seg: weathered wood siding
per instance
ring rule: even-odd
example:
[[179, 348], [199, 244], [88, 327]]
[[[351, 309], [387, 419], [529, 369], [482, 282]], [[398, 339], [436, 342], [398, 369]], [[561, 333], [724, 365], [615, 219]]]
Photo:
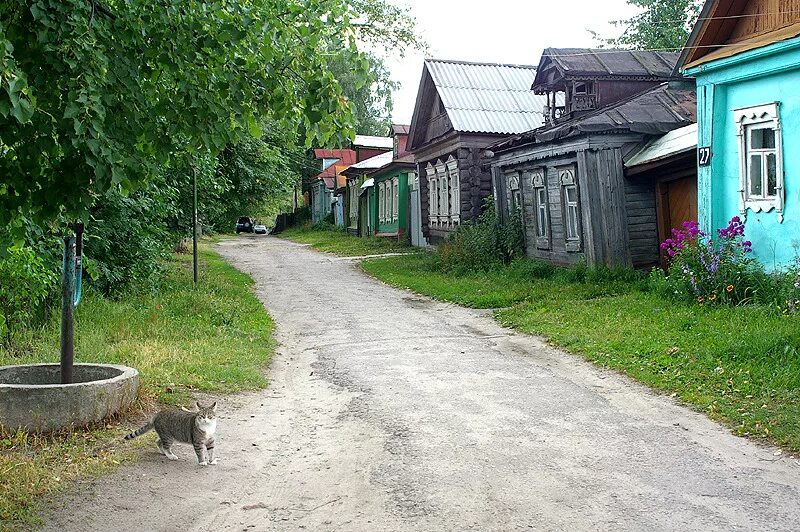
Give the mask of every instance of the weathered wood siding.
[[[509, 178], [515, 174], [519, 175], [523, 209], [526, 249], [529, 256], [557, 264], [568, 265], [584, 259], [590, 266], [629, 267], [643, 268], [656, 265], [659, 261], [655, 189], [654, 181], [647, 180], [632, 181], [624, 177], [623, 148], [618, 145], [609, 147], [578, 147], [575, 152], [537, 158], [512, 164], [495, 163], [496, 198], [502, 202], [497, 211], [507, 213], [512, 205]], [[559, 168], [574, 166], [577, 186], [580, 216], [579, 232], [581, 236], [580, 249], [570, 249], [566, 240], [565, 205], [562, 196], [564, 190], [559, 178]], [[544, 169], [548, 203], [548, 245], [544, 246], [537, 232], [536, 194], [531, 177], [535, 169]]]
[[798, 22], [800, 10], [800, 0], [751, 0], [746, 5], [743, 11], [743, 16], [739, 18], [728, 42], [733, 43], [740, 42], [744, 40], [789, 26]]
[[625, 192], [628, 226], [630, 252], [633, 266], [637, 268], [644, 268], [657, 265], [659, 261], [659, 255], [658, 226], [656, 210], [656, 186], [654, 181], [650, 180], [635, 182], [625, 179]]

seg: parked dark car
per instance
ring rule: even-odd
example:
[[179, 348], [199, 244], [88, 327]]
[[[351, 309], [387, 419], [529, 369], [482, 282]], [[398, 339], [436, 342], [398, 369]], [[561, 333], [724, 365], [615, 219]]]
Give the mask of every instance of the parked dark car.
[[250, 217], [241, 217], [237, 219], [235, 227], [236, 233], [238, 234], [242, 232], [251, 233], [255, 230], [253, 229], [254, 225]]

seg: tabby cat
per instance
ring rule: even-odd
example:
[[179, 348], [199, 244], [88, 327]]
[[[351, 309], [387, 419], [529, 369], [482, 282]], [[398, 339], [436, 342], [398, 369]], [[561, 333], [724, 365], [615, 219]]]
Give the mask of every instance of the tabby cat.
[[159, 437], [156, 444], [160, 452], [170, 460], [175, 460], [179, 458], [171, 452], [171, 447], [174, 442], [192, 443], [197, 455], [199, 465], [204, 466], [217, 463], [214, 454], [216, 423], [216, 402], [206, 408], [197, 402], [198, 412], [184, 410], [164, 410], [158, 413], [146, 425], [124, 437], [125, 440], [131, 440], [151, 430], [155, 430]]

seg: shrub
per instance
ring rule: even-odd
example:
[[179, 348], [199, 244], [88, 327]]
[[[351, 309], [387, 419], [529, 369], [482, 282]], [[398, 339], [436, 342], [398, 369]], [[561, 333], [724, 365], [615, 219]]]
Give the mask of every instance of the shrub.
[[480, 271], [489, 271], [509, 264], [514, 260], [525, 256], [522, 216], [519, 210], [511, 214], [507, 223], [502, 223], [496, 213], [491, 196], [486, 201], [483, 213], [474, 221], [468, 221], [459, 226], [447, 242], [439, 247], [438, 251], [443, 271], [459, 274]]
[[58, 285], [58, 275], [52, 270], [47, 268], [43, 260], [29, 246], [10, 250], [0, 261], [0, 333], [6, 346], [10, 345], [12, 334], [32, 325], [36, 325], [44, 321], [44, 307], [49, 296], [54, 294]]
[[85, 243], [85, 267], [91, 278], [92, 286], [108, 296], [119, 297], [128, 291], [151, 292], [158, 288], [163, 277], [163, 260], [167, 258], [180, 237], [167, 231], [163, 221], [167, 205], [153, 194], [137, 193], [129, 197], [109, 193], [93, 211], [91, 221], [86, 224]]
[[673, 229], [671, 238], [662, 243], [661, 248], [669, 255], [669, 266], [666, 278], [655, 270], [651, 276], [651, 288], [675, 298], [696, 300], [699, 304], [730, 304], [757, 303], [788, 308], [793, 296], [795, 274], [791, 272], [767, 273], [761, 263], [751, 256], [752, 243], [745, 238], [745, 228], [740, 218], [735, 215], [726, 227], [718, 230], [716, 239], [709, 238], [699, 228], [697, 222], [685, 222], [680, 230]]

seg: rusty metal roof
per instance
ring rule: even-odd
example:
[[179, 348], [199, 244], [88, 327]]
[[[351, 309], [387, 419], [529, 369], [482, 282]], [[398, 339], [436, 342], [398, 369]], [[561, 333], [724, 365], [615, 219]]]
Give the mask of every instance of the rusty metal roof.
[[517, 134], [540, 127], [543, 123], [543, 113], [547, 98], [533, 94], [530, 88], [537, 72], [534, 66], [481, 63], [432, 59], [427, 59], [425, 64], [455, 130], [461, 132], [495, 134]]
[[509, 149], [515, 146], [532, 142], [541, 143], [588, 134], [619, 133], [631, 132], [652, 135], [661, 135], [673, 130], [696, 122], [696, 93], [694, 87], [671, 88], [669, 83], [663, 83], [649, 90], [593, 112], [550, 127], [528, 132], [498, 143], [492, 147], [498, 150]]

